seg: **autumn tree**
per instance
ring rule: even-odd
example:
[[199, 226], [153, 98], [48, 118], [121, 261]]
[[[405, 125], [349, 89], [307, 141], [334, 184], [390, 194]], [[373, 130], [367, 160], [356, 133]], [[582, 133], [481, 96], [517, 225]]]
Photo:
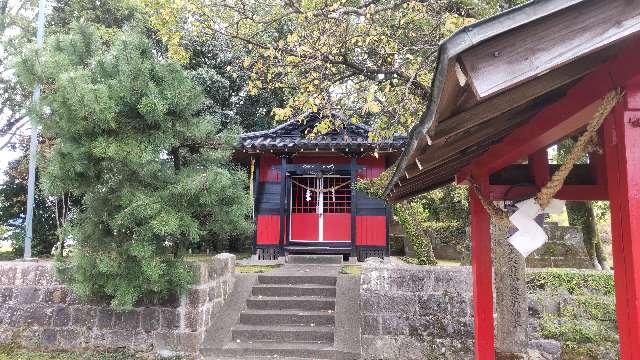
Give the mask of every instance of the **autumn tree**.
[[[291, 96], [286, 105], [273, 110], [278, 119], [287, 119], [296, 114], [312, 111], [327, 115], [334, 109], [338, 109], [354, 122], [369, 122], [374, 126], [373, 138], [388, 137], [396, 133], [406, 133], [422, 112], [430, 95], [430, 86], [439, 43], [446, 37], [463, 25], [494, 13], [509, 4], [494, 0], [480, 1], [444, 1], [388, 0], [384, 1], [342, 0], [323, 1], [187, 0], [142, 0], [152, 11], [151, 21], [168, 45], [173, 56], [186, 62], [189, 54], [181, 45], [181, 38], [190, 32], [206, 38], [223, 36], [243, 44], [253, 50], [243, 59], [243, 65], [252, 72], [248, 92], [255, 92], [263, 88], [274, 88], [286, 90]], [[331, 117], [327, 116], [315, 130], [322, 133], [332, 127]]]

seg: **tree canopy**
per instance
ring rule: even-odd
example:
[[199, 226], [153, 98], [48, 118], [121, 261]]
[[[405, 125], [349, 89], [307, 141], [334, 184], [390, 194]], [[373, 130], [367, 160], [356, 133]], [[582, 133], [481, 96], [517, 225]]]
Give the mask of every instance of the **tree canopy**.
[[246, 174], [229, 163], [231, 148], [238, 130], [232, 126], [222, 126], [222, 115], [203, 111], [204, 94], [179, 65], [156, 56], [149, 40], [133, 28], [115, 32], [108, 38], [101, 37], [93, 26], [78, 23], [72, 25], [68, 33], [51, 37], [42, 53], [28, 51], [17, 64], [18, 79], [28, 88], [38, 81], [43, 85], [42, 105], [36, 113], [43, 126], [44, 136], [52, 142], [51, 152], [47, 153], [43, 184], [50, 195], [71, 191], [82, 196], [82, 203], [66, 231], [76, 242], [71, 274], [74, 288], [81, 296], [107, 295], [115, 307], [130, 307], [141, 297], [164, 296], [174, 289], [183, 289], [189, 284], [190, 274], [180, 257], [189, 244], [210, 236], [220, 238], [242, 234], [250, 230], [249, 217], [251, 210]]
[[[436, 1], [396, 0], [373, 1], [365, 0], [298, 1], [216, 0], [140, 0], [152, 11], [151, 22], [168, 46], [170, 55], [181, 61], [187, 61], [189, 53], [181, 44], [186, 33], [205, 38], [225, 37], [241, 43], [251, 49], [243, 61], [243, 66], [251, 71], [250, 93], [266, 88], [282, 89], [291, 95], [286, 105], [272, 110], [279, 120], [309, 111], [316, 111], [326, 115], [336, 108], [354, 122], [370, 122], [374, 127], [373, 138], [388, 137], [396, 133], [406, 133], [416, 121], [430, 95], [430, 86], [439, 42], [459, 28], [514, 4], [505, 1], [440, 0]], [[330, 115], [316, 127], [316, 132], [323, 132], [333, 126]]]

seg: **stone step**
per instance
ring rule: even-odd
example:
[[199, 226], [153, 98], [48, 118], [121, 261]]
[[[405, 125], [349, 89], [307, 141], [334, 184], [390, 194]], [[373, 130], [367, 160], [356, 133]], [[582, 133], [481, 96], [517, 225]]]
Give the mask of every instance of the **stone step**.
[[303, 296], [301, 297], [252, 297], [247, 300], [247, 308], [250, 309], [273, 310], [310, 310], [314, 311], [321, 310], [335, 310], [335, 298], [318, 297], [308, 296]]
[[336, 297], [336, 287], [334, 286], [311, 284], [285, 285], [281, 284], [264, 284], [262, 285], [257, 285], [252, 288], [252, 295], [257, 296], [269, 296], [274, 297], [281, 296], [285, 297], [308, 296]]
[[325, 311], [312, 311], [290, 310], [246, 310], [240, 313], [239, 323], [247, 325], [262, 325], [266, 324], [275, 325], [292, 325], [309, 326], [313, 324], [317, 326], [330, 325], [334, 325], [335, 321], [334, 312]]
[[286, 258], [286, 262], [290, 264], [338, 264], [338, 265], [343, 263], [343, 255], [288, 255]]
[[287, 342], [308, 342], [332, 344], [334, 340], [334, 329], [330, 326], [297, 326], [245, 325], [237, 325], [232, 328], [232, 340], [236, 342], [262, 342], [266, 341]]
[[265, 284], [263, 285], [271, 284], [290, 285], [313, 284], [320, 285], [335, 286], [337, 281], [337, 277], [328, 275], [294, 275], [283, 273], [279, 275], [259, 275], [258, 280], [259, 284]]
[[221, 349], [212, 349], [204, 348], [199, 352], [208, 359], [215, 358], [231, 358], [246, 359], [252, 357], [268, 357], [281, 359], [283, 357], [290, 357], [308, 359], [332, 359], [336, 358], [336, 353], [331, 344], [321, 343], [307, 343], [303, 342], [289, 343], [265, 342], [256, 342], [252, 343], [230, 343], [226, 345]]

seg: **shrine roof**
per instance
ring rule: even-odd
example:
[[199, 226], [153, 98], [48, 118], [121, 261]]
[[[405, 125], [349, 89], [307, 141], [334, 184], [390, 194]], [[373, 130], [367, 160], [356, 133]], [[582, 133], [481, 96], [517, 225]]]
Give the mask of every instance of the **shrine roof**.
[[505, 137], [527, 122], [543, 109], [563, 98], [572, 86], [637, 42], [640, 38], [640, 6], [637, 1], [619, 0], [535, 0], [490, 18], [462, 28], [440, 45], [437, 66], [431, 86], [431, 97], [417, 124], [412, 129], [393, 176], [386, 189], [387, 197], [393, 201], [399, 201], [428, 191], [453, 181], [457, 173]]
[[323, 134], [314, 136], [310, 135], [315, 126], [321, 119], [317, 114], [308, 114], [300, 118], [293, 119], [272, 129], [261, 131], [241, 134], [236, 147], [238, 150], [252, 153], [257, 152], [287, 152], [294, 153], [300, 151], [313, 151], [366, 152], [376, 150], [380, 152], [396, 152], [401, 151], [407, 139], [403, 136], [396, 136], [391, 139], [379, 141], [370, 141], [369, 134], [372, 129], [363, 124], [356, 124], [346, 121], [334, 121], [338, 126]]

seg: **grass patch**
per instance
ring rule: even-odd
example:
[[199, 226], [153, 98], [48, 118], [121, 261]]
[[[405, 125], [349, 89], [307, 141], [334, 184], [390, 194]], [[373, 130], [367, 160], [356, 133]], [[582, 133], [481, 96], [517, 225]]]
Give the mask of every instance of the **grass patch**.
[[236, 260], [243, 260], [251, 258], [251, 256], [254, 254], [250, 252], [239, 252], [241, 253], [237, 253], [233, 254], [236, 255]]
[[559, 302], [559, 308], [543, 314], [539, 324], [539, 335], [543, 338], [560, 341], [563, 345], [563, 358], [570, 360], [594, 360], [601, 359], [603, 351], [615, 357], [618, 345], [613, 278], [611, 272], [580, 271], [561, 269], [531, 272], [527, 274], [527, 280], [528, 292], [542, 298], [548, 298]]
[[403, 257], [399, 257], [399, 259], [406, 263], [414, 265], [419, 265], [418, 263], [418, 259], [406, 256], [401, 256]]
[[615, 292], [615, 288], [613, 280], [613, 274], [609, 272], [581, 271], [576, 271], [561, 269], [551, 269], [551, 270], [529, 273], [527, 277], [527, 285], [530, 291], [543, 290], [554, 290], [565, 289], [572, 295], [578, 295], [594, 293], [606, 296], [614, 296]]
[[7, 261], [14, 260], [15, 258], [11, 247], [9, 246], [0, 246], [0, 261]]
[[[450, 260], [437, 260], [437, 265], [440, 266], [460, 266], [460, 261]], [[399, 258], [401, 260], [406, 263], [414, 265], [420, 265], [417, 258], [407, 257], [408, 256], [404, 256]]]
[[460, 266], [460, 261], [452, 260], [437, 260], [438, 266]]
[[[205, 261], [213, 259], [213, 258], [218, 254], [213, 252], [208, 255], [206, 254], [191, 254], [184, 257], [188, 261]], [[252, 253], [246, 252], [242, 252], [238, 253], [231, 253], [236, 256], [236, 260], [242, 260], [250, 258], [252, 255]]]
[[277, 264], [279, 265], [237, 265], [235, 268], [237, 273], [263, 273], [271, 271], [280, 267], [281, 265]]
[[362, 267], [359, 265], [343, 265], [340, 271], [341, 274], [354, 275], [361, 275], [362, 271]]

